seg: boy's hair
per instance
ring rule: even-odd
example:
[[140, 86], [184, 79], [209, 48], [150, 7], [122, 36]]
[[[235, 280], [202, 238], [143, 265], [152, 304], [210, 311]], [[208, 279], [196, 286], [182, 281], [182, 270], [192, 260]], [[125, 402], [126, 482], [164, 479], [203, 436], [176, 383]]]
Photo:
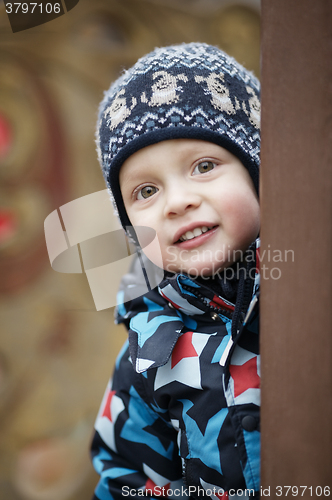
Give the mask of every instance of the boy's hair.
[[209, 141], [225, 148], [238, 157], [249, 172], [258, 194], [258, 176], [260, 145], [259, 122], [260, 118], [259, 83], [255, 77], [233, 59], [216, 47], [201, 43], [191, 43], [156, 49], [142, 58], [111, 85], [100, 105], [97, 129], [97, 151], [105, 180], [110, 192], [115, 209], [124, 228], [131, 225], [123, 203], [119, 182], [119, 172], [122, 164], [129, 156], [146, 146], [170, 139], [189, 138]]

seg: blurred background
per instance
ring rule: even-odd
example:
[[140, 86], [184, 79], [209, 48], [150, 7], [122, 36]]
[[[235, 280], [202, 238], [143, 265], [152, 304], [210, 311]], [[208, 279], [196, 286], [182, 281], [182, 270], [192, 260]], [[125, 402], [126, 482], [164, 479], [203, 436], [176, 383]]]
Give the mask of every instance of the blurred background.
[[117, 353], [126, 337], [124, 328], [113, 325], [113, 308], [97, 312], [85, 274], [56, 273], [50, 266], [44, 238], [44, 219], [63, 204], [103, 189], [104, 185], [95, 153], [94, 132], [98, 106], [104, 91], [123, 69], [131, 66], [138, 58], [156, 47], [175, 43], [197, 41], [218, 45], [259, 76], [260, 24], [260, 1], [256, 0], [81, 0], [72, 10], [51, 22], [17, 33], [12, 32], [3, 1], [0, 3], [0, 322], [0, 500], [89, 500], [98, 479], [89, 461], [89, 446], [96, 414]]

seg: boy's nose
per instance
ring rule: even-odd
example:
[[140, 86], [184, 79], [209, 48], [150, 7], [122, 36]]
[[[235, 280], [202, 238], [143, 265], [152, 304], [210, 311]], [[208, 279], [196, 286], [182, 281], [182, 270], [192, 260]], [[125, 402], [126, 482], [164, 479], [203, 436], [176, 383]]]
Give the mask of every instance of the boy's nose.
[[180, 188], [180, 186], [174, 186], [167, 194], [164, 212], [165, 217], [173, 217], [181, 215], [188, 211], [196, 208], [200, 206], [201, 202], [201, 198], [198, 193], [196, 193], [188, 189]]

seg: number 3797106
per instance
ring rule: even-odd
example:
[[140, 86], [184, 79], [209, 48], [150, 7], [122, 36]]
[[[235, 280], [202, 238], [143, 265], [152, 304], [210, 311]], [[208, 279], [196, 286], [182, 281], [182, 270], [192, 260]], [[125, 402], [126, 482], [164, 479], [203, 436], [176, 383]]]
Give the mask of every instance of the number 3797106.
[[288, 496], [304, 496], [306, 493], [306, 496], [314, 496], [315, 498], [323, 496], [330, 496], [331, 492], [329, 486], [319, 486], [315, 487], [311, 486], [276, 486], [276, 496], [280, 497], [281, 496], [285, 497]]
[[25, 3], [17, 2], [5, 2], [6, 12], [9, 14], [13, 14], [24, 13], [22, 14], [45, 13], [49, 14], [53, 13], [57, 14], [61, 12], [61, 7], [60, 3], [50, 3], [42, 4], [44, 3], [23, 2]]

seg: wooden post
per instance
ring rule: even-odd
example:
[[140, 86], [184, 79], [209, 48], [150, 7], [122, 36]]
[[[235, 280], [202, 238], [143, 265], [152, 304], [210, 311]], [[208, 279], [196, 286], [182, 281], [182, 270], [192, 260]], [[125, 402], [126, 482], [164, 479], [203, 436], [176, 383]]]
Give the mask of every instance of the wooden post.
[[[262, 0], [262, 166], [261, 170], [262, 244], [263, 265], [261, 302], [262, 412], [262, 488], [270, 488], [270, 498], [326, 498], [332, 478], [332, 251], [332, 0]], [[287, 495], [286, 485], [294, 487]]]

